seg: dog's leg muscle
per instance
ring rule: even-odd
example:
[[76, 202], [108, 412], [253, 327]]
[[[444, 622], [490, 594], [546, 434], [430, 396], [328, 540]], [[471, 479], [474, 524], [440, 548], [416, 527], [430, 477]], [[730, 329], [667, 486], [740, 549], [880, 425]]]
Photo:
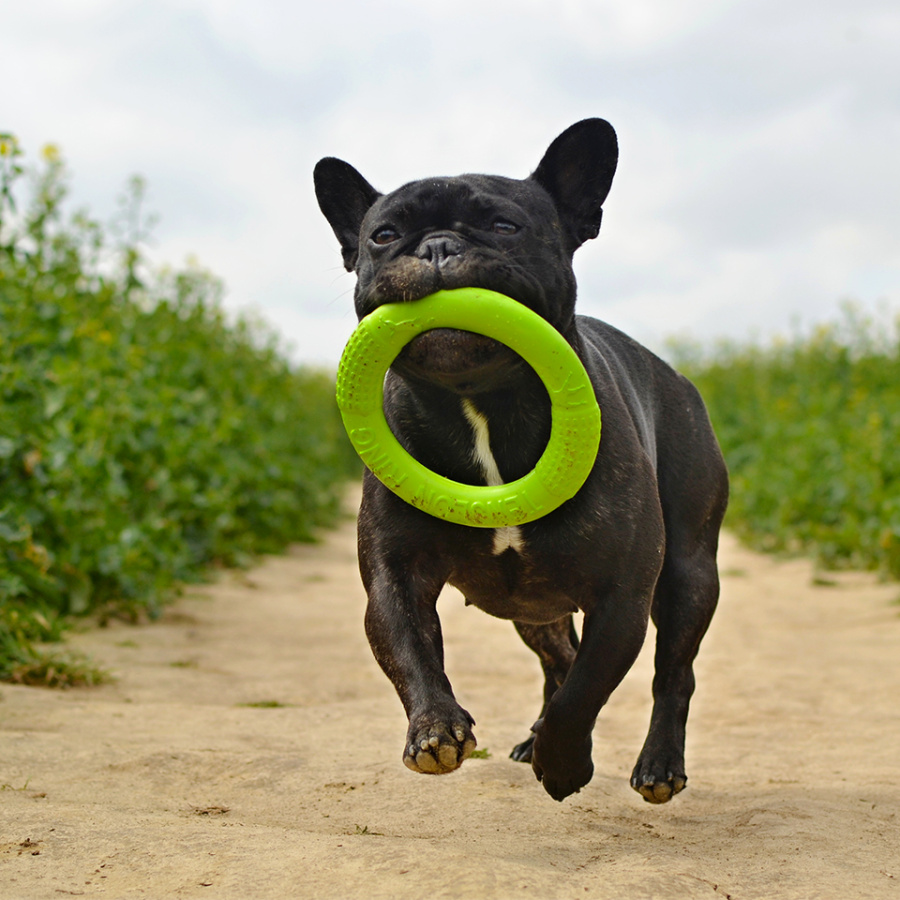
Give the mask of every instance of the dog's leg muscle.
[[692, 391], [689, 405], [667, 404], [664, 436], [677, 445], [692, 447], [706, 465], [691, 464], [691, 457], [670, 453], [660, 455], [658, 474], [666, 537], [665, 555], [651, 610], [657, 630], [653, 691], [654, 703], [649, 732], [632, 774], [631, 785], [650, 803], [664, 803], [685, 787], [687, 781], [684, 756], [686, 720], [695, 683], [693, 663], [716, 607], [720, 590], [716, 559], [719, 530], [727, 502], [727, 471], [710, 428], [701, 426], [708, 421], [699, 397]]
[[695, 685], [693, 662], [717, 604], [719, 586], [713, 533], [713, 547], [701, 543], [690, 554], [682, 552], [674, 543], [670, 545], [654, 597], [653, 614], [657, 634], [653, 688], [654, 704], [649, 731], [631, 778], [632, 787], [650, 803], [664, 803], [685, 787], [687, 781], [684, 758], [685, 730], [690, 701]]
[[365, 620], [366, 632], [376, 660], [395, 686], [409, 719], [409, 728], [403, 756], [404, 765], [415, 771], [428, 774], [443, 774], [455, 770], [475, 749], [476, 741], [471, 729], [475, 721], [456, 701], [449, 681], [443, 669], [443, 650], [441, 628], [435, 602], [443, 582], [424, 583], [406, 570], [394, 571], [383, 563], [376, 571], [366, 568], [364, 578], [369, 596]]
[[[550, 699], [543, 717], [533, 727], [535, 737], [532, 753], [532, 767], [551, 797], [560, 801], [588, 783], [593, 773], [591, 733], [599, 711], [633, 664], [643, 643], [648, 622], [651, 589], [644, 594], [625, 596], [619, 590], [612, 593], [585, 615], [581, 643], [565, 681]], [[630, 609], [628, 615], [622, 615], [622, 609]]]

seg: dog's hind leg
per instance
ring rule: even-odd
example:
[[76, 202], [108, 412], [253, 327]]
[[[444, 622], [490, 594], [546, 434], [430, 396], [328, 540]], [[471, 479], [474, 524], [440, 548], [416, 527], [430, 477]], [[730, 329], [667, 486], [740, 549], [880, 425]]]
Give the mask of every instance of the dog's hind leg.
[[651, 614], [657, 629], [653, 691], [654, 703], [649, 731], [631, 778], [631, 786], [650, 803], [664, 803], [685, 787], [687, 779], [684, 760], [685, 732], [690, 700], [695, 686], [693, 663], [717, 604], [720, 589], [715, 555], [720, 515], [713, 521], [707, 522], [705, 532], [691, 549], [681, 546], [678, 537], [671, 538], [655, 593]]
[[[516, 630], [527, 646], [539, 657], [545, 678], [543, 704], [539, 718], [543, 717], [550, 699], [564, 681], [574, 659], [579, 643], [572, 616], [568, 615], [555, 622], [544, 625], [537, 625], [515, 622]], [[526, 740], [514, 747], [510, 755], [513, 760], [530, 763], [535, 736], [531, 734]]]

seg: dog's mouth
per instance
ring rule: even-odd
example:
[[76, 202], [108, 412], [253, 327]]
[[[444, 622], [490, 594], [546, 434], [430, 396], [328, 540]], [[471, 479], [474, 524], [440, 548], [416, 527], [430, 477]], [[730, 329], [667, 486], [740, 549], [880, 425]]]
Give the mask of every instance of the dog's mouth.
[[[473, 332], [453, 328], [441, 327], [419, 334], [402, 350], [392, 365], [392, 370], [404, 377], [445, 388], [463, 395], [470, 396], [511, 386], [529, 366], [519, 355], [498, 340]], [[509, 283], [508, 273], [498, 266], [498, 260], [483, 253], [472, 252], [453, 256], [444, 266], [436, 266], [424, 260], [405, 256], [393, 261], [379, 271], [374, 283], [364, 290], [358, 289], [356, 300], [357, 312], [362, 317], [385, 302], [414, 302], [437, 291], [469, 287], [498, 291], [521, 301], [518, 288]]]
[[527, 363], [511, 349], [495, 339], [475, 333], [451, 328], [436, 328], [418, 335], [400, 352], [392, 367], [403, 376], [434, 383], [464, 395], [477, 394], [504, 386], [517, 376]]

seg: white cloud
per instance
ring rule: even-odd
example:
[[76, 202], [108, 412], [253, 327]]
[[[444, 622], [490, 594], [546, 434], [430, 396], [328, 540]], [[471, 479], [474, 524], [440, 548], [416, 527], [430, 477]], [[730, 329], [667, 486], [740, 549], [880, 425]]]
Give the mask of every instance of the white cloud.
[[153, 255], [177, 263], [191, 252], [226, 281], [229, 306], [258, 309], [307, 359], [336, 360], [351, 325], [352, 277], [342, 272], [337, 245], [312, 196], [311, 169], [320, 155], [340, 155], [383, 190], [429, 174], [488, 170], [521, 178], [534, 168], [552, 137], [578, 118], [601, 114], [617, 126], [622, 153], [601, 236], [576, 256], [584, 307], [653, 342], [686, 329], [702, 335], [778, 330], [794, 317], [831, 316], [841, 297], [900, 302], [898, 145], [900, 141], [900, 15], [893, 0], [840, 0], [826, 5], [810, 0], [686, 0], [675, 5], [661, 0], [494, 0], [459, 0], [451, 7], [413, 1], [251, 4], [245, 0], [158, 0], [154, 2], [38, 0], [6, 9], [0, 36], [0, 78], [18, 88], [3, 93], [0, 128], [15, 131], [32, 153], [46, 140], [60, 143], [73, 171], [74, 199], [106, 217], [128, 175], [138, 171], [149, 180], [149, 205], [161, 214]]

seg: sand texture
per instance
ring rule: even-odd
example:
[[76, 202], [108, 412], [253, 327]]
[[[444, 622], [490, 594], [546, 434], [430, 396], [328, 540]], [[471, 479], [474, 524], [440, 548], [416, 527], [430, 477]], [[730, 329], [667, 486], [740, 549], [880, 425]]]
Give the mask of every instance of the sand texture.
[[370, 654], [363, 631], [364, 595], [356, 569], [354, 524], [350, 519], [323, 540], [191, 592], [151, 626], [115, 625], [77, 635], [71, 643], [117, 673], [117, 682], [99, 688], [61, 691], [3, 685], [0, 696], [0, 898], [11, 900], [72, 896], [126, 898], [536, 898], [843, 900], [900, 898], [900, 608], [892, 603], [900, 589], [861, 574], [837, 574], [832, 585], [815, 585], [809, 562], [776, 560], [748, 552], [726, 534], [720, 554], [724, 595], [701, 654], [688, 738], [688, 789], [662, 808], [646, 804], [627, 784], [649, 720], [653, 632], [640, 659], [601, 715], [594, 733], [595, 778], [583, 791], [560, 804], [549, 799], [527, 765], [506, 758], [539, 712], [540, 667], [507, 622], [491, 619], [450, 591], [441, 599], [448, 672], [458, 698], [478, 722], [475, 732], [487, 759], [470, 759], [453, 775], [434, 777], [413, 774], [401, 764], [406, 724], [400, 703]]

